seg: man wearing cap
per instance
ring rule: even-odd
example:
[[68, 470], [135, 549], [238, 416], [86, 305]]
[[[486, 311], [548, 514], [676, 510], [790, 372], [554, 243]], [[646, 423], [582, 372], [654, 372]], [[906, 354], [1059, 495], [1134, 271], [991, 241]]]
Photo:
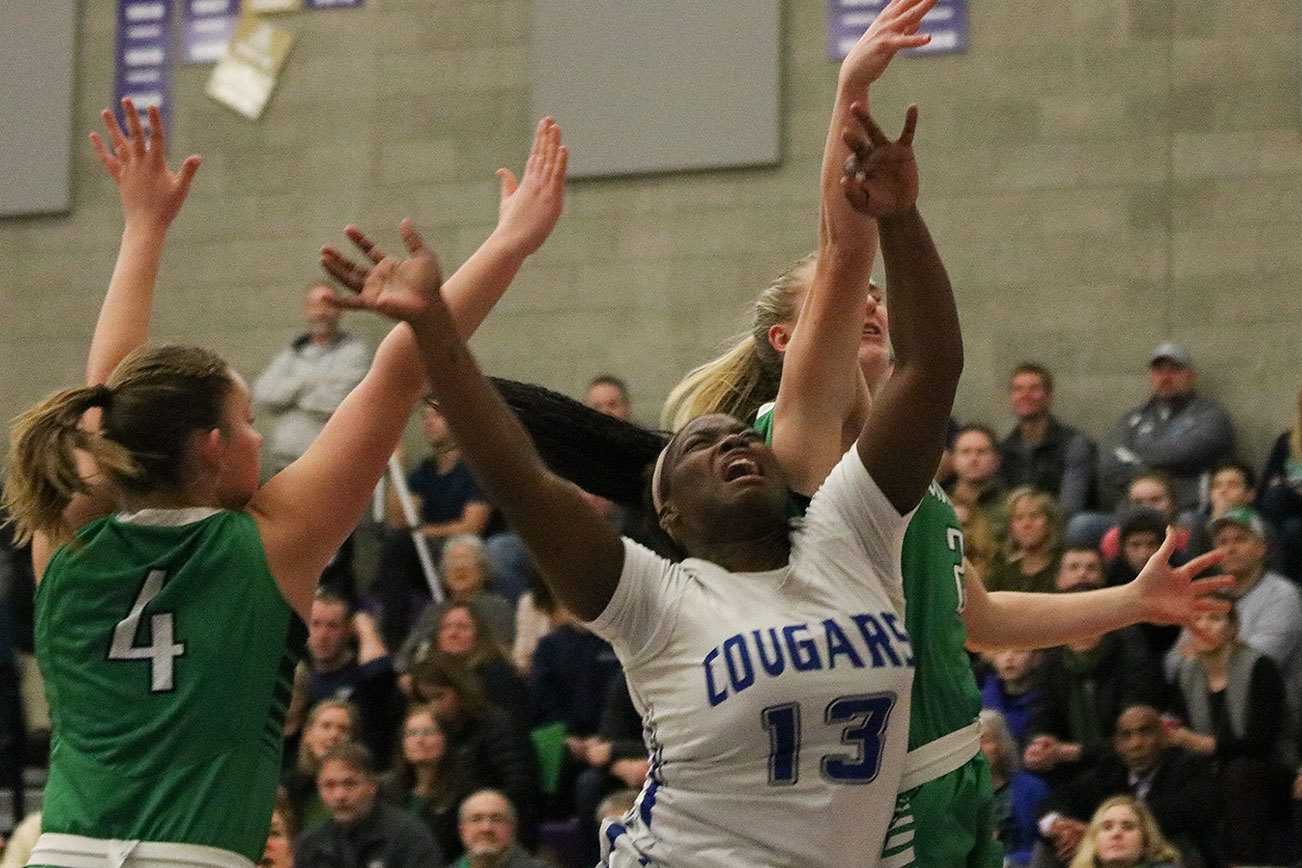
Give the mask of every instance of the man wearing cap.
[[1132, 477], [1147, 470], [1161, 469], [1171, 476], [1180, 509], [1192, 509], [1199, 505], [1202, 476], [1234, 450], [1234, 429], [1229, 415], [1220, 404], [1194, 391], [1196, 373], [1190, 353], [1175, 342], [1162, 342], [1151, 354], [1149, 368], [1151, 395], [1146, 402], [1124, 416], [1115, 429], [1107, 446], [1100, 454], [1099, 479], [1104, 499], [1115, 501]]
[[[1231, 592], [1237, 599], [1235, 606], [1239, 616], [1239, 639], [1256, 650], [1271, 657], [1278, 666], [1284, 679], [1290, 705], [1294, 712], [1302, 711], [1302, 592], [1283, 575], [1264, 569], [1267, 546], [1265, 524], [1251, 507], [1242, 506], [1229, 508], [1210, 524], [1214, 546], [1226, 554], [1218, 569], [1234, 577], [1235, 583]], [[1191, 655], [1186, 630], [1166, 658], [1167, 675], [1173, 675], [1178, 668], [1179, 655]]]

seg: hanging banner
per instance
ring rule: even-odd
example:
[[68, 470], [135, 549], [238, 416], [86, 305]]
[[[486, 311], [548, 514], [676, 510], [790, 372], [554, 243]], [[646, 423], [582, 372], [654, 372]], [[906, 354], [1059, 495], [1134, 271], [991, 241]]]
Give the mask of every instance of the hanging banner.
[[[931, 42], [919, 48], [904, 50], [901, 54], [915, 56], [931, 54], [958, 53], [967, 51], [969, 26], [967, 0], [937, 0], [936, 4], [923, 18], [920, 30], [931, 35]], [[828, 25], [828, 50], [830, 60], [843, 60], [880, 12], [887, 4], [888, 0], [829, 0]]]
[[304, 0], [244, 0], [244, 11], [260, 14], [272, 14], [299, 11], [303, 9]]
[[256, 15], [246, 13], [241, 16], [227, 45], [226, 52], [215, 68], [207, 86], [208, 95], [251, 119], [260, 117], [274, 89], [278, 75], [292, 47], [294, 36], [291, 32], [267, 22]]
[[226, 44], [233, 31], [240, 12], [240, 0], [184, 0], [182, 20], [182, 62], [193, 65], [216, 63], [224, 55]]
[[327, 9], [359, 7], [364, 5], [364, 0], [306, 0], [306, 6], [311, 9]]
[[144, 125], [148, 129], [147, 107], [157, 106], [166, 124], [170, 99], [170, 40], [171, 0], [119, 0], [117, 11], [117, 26], [115, 52], [115, 97], [113, 105], [118, 107], [125, 96], [132, 99]]

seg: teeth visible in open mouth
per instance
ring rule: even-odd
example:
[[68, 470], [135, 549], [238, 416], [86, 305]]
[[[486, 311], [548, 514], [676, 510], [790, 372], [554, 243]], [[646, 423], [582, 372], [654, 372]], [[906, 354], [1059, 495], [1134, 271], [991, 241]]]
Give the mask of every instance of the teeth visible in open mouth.
[[725, 480], [730, 481], [749, 475], [757, 475], [759, 472], [759, 466], [753, 461], [746, 458], [737, 458], [727, 464], [725, 471]]

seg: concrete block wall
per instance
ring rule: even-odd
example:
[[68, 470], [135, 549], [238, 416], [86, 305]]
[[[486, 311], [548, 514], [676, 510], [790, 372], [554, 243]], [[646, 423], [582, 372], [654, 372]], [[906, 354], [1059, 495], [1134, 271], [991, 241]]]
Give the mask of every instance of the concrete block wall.
[[[1145, 353], [1162, 338], [1186, 342], [1200, 361], [1205, 389], [1230, 406], [1254, 462], [1291, 419], [1302, 377], [1302, 75], [1297, 47], [1302, 18], [1291, 0], [1212, 5], [1200, 0], [1075, 0], [1050, 7], [1027, 0], [986, 0], [970, 4], [972, 48], [966, 55], [897, 60], [873, 94], [883, 125], [896, 128], [909, 101], [921, 105], [922, 204], [951, 271], [963, 315], [969, 358], [956, 415], [1008, 427], [1003, 381], [1015, 361], [1035, 357], [1057, 371], [1061, 415], [1098, 435], [1145, 394]], [[412, 215], [451, 271], [486, 236], [496, 219], [496, 167], [521, 165], [528, 143], [528, 0], [371, 0], [364, 8], [278, 17], [299, 39], [264, 119], [250, 123], [203, 96], [207, 67], [179, 67], [174, 78], [173, 155], [201, 152], [206, 160], [164, 255], [156, 330], [159, 337], [214, 346], [251, 378], [296, 329], [301, 289], [316, 276], [316, 250], [355, 221], [392, 245], [399, 216]], [[759, 288], [814, 245], [818, 164], [837, 70], [825, 57], [825, 3], [791, 0], [785, 5], [784, 161], [780, 167], [573, 183], [562, 222], [473, 342], [488, 370], [577, 393], [598, 370], [627, 376], [640, 417], [650, 422], [677, 378], [747, 324], [746, 304]], [[9, 417], [49, 390], [78, 381], [97, 306], [111, 272], [120, 226], [115, 192], [86, 146], [77, 152], [74, 211], [67, 216], [0, 221], [1, 412]], [[81, 3], [77, 129], [91, 130], [112, 88], [113, 2]], [[377, 340], [384, 324], [354, 316], [354, 328]]]

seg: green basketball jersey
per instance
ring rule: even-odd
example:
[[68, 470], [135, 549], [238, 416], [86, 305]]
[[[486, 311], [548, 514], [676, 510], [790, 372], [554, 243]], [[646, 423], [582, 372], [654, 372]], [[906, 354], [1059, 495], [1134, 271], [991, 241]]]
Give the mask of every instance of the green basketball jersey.
[[[906, 604], [905, 625], [913, 645], [916, 665], [911, 705], [909, 744], [910, 751], [973, 723], [981, 707], [980, 693], [965, 650], [966, 632], [960, 616], [965, 600], [962, 586], [963, 536], [953, 506], [939, 485], [932, 483], [909, 524], [903, 542], [901, 567]], [[772, 443], [773, 404], [761, 406], [754, 425]]]
[[256, 861], [263, 851], [281, 765], [282, 727], [303, 626], [275, 586], [254, 521], [242, 512], [201, 510], [193, 521], [173, 527], [122, 521], [114, 515], [91, 522], [53, 556], [36, 595], [37, 654], [49, 699], [53, 726], [50, 771], [44, 804], [43, 831], [101, 838], [169, 842], [222, 848]]

